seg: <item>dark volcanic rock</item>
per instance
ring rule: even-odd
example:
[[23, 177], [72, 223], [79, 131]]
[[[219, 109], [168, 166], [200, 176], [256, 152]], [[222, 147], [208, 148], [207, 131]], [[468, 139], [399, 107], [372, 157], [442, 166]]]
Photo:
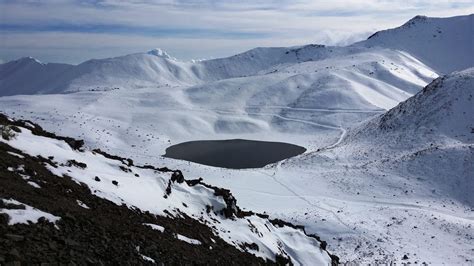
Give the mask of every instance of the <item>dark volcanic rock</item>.
[[[235, 265], [260, 265], [273, 263], [238, 250], [214, 235], [209, 227], [185, 215], [181, 218], [170, 218], [158, 216], [135, 209], [129, 209], [125, 205], [119, 206], [107, 200], [93, 195], [87, 186], [80, 185], [66, 176], [62, 177], [56, 176], [47, 169], [42, 159], [26, 155], [0, 141], [0, 199], [14, 199], [62, 218], [54, 224], [44, 219], [39, 219], [38, 223], [8, 225], [9, 215], [0, 215], [0, 264], [40, 264], [44, 263], [63, 264], [73, 263], [78, 264], [132, 264], [136, 265], [151, 264], [142, 258], [141, 254], [155, 259], [157, 263], [187, 265], [195, 264], [208, 265], [224, 264]], [[28, 185], [16, 171], [8, 171], [9, 166], [17, 169], [21, 164], [26, 171], [37, 173], [30, 180], [42, 184], [40, 190]], [[175, 234], [181, 234], [193, 238], [202, 240], [203, 245], [191, 245], [175, 238]], [[165, 227], [167, 232], [162, 233], [142, 223], [153, 223]], [[23, 205], [5, 204], [1, 201], [1, 208], [16, 209], [25, 207]], [[77, 200], [85, 203], [90, 209], [83, 208], [78, 205]], [[7, 153], [12, 152], [23, 155], [23, 159]], [[177, 181], [182, 178], [176, 174]]]
[[[77, 183], [67, 176], [60, 177], [53, 174], [45, 165], [57, 167], [54, 158], [32, 157], [0, 141], [0, 199], [13, 199], [62, 218], [54, 224], [43, 218], [36, 223], [8, 225], [9, 215], [0, 214], [0, 265], [31, 264], [79, 264], [136, 265], [151, 264], [142, 255], [155, 259], [158, 264], [171, 265], [239, 265], [292, 264], [283, 254], [276, 257], [276, 263], [255, 256], [247, 252], [243, 252], [216, 236], [210, 227], [181, 213], [179, 218], [171, 218], [167, 216], [158, 216], [136, 208], [129, 208], [125, 205], [120, 206], [108, 200], [93, 195], [87, 185]], [[136, 167], [171, 173], [167, 194], [172, 193], [170, 183], [185, 183], [190, 186], [202, 185], [213, 190], [215, 195], [223, 198], [226, 204], [224, 209], [216, 211], [231, 219], [255, 214], [241, 211], [230, 191], [203, 183], [201, 178], [194, 180], [186, 180], [180, 171], [146, 165]], [[0, 113], [0, 125], [11, 125], [29, 128], [34, 134], [66, 141], [72, 148], [81, 149], [82, 141], [58, 136], [44, 131], [38, 126], [28, 121], [11, 121]], [[127, 168], [134, 165], [132, 160], [108, 154], [99, 150], [93, 151], [111, 159], [121, 161]], [[24, 181], [19, 170], [11, 171], [11, 169], [20, 169], [20, 164], [22, 171], [30, 176], [30, 180], [41, 185], [40, 189], [32, 187]], [[203, 245], [192, 245], [177, 239], [176, 233], [201, 241]], [[24, 205], [5, 203], [0, 200], [0, 208], [13, 209], [25, 208]], [[85, 163], [70, 160], [67, 164], [71, 167], [87, 168]], [[157, 224], [165, 228], [164, 233], [153, 229], [143, 223]], [[248, 243], [241, 247], [247, 250], [258, 250], [256, 243]], [[301, 228], [279, 220], [272, 220], [275, 225]], [[79, 206], [78, 201], [86, 204], [88, 208]], [[13, 155], [8, 152], [20, 154], [24, 159]], [[334, 263], [338, 258], [331, 255]], [[100, 182], [100, 178], [95, 176], [95, 181]], [[114, 180], [113, 184], [119, 186], [118, 182]], [[208, 212], [214, 211], [211, 205]]]
[[[85, 262], [97, 264], [147, 264], [140, 254], [156, 259], [158, 263], [173, 264], [201, 264], [258, 265], [272, 263], [247, 253], [242, 252], [215, 236], [208, 227], [186, 216], [174, 219], [158, 216], [135, 209], [130, 209], [123, 205], [119, 206], [107, 200], [92, 195], [87, 186], [82, 186], [67, 177], [59, 177], [52, 174], [38, 158], [28, 156], [0, 142], [0, 198], [7, 199], [11, 198], [62, 218], [55, 225], [42, 218], [37, 223], [8, 225], [7, 217], [0, 218], [0, 257], [6, 262], [15, 262], [39, 264], [44, 263], [65, 264], [70, 263], [81, 264]], [[41, 182], [35, 178], [41, 177], [42, 189], [36, 189], [24, 182], [19, 173], [8, 171], [8, 167], [17, 168], [21, 163], [25, 169], [32, 169], [38, 174], [31, 180]], [[191, 245], [173, 237], [177, 233], [201, 240], [208, 245]], [[153, 223], [165, 227], [169, 233], [162, 233], [142, 224]], [[91, 208], [87, 210], [77, 205], [77, 200], [84, 202]], [[11, 155], [7, 151], [24, 155], [24, 160]], [[1, 208], [21, 208], [11, 204]]]

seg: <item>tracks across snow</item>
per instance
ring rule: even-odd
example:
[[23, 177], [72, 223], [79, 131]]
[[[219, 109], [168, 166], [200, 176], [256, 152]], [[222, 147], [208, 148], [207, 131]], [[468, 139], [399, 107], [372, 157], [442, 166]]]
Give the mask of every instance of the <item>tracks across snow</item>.
[[[266, 116], [270, 116], [278, 118], [283, 120], [301, 123], [319, 127], [332, 130], [338, 130], [342, 132], [336, 142], [327, 146], [322, 148], [324, 150], [333, 148], [342, 142], [347, 133], [346, 129], [341, 126], [335, 126], [326, 124], [318, 123], [311, 121], [300, 119], [286, 117], [280, 114], [274, 113], [249, 112], [239, 112], [224, 110], [216, 109], [211, 110], [220, 114], [234, 115], [245, 116], [243, 115]], [[349, 110], [345, 110], [346, 112], [350, 112]], [[358, 110], [357, 113], [362, 110]], [[329, 111], [330, 109], [325, 110]]]
[[383, 109], [363, 110], [365, 109], [353, 109], [323, 108], [303, 108], [299, 107], [281, 106], [262, 106], [252, 105], [248, 105], [244, 107], [246, 108], [271, 109], [286, 109], [294, 111], [318, 112], [337, 113], [383, 113], [387, 111]]
[[351, 226], [343, 221], [337, 214], [336, 212], [328, 208], [325, 208], [319, 205], [313, 203], [306, 198], [306, 197], [299, 194], [294, 190], [286, 184], [276, 178], [276, 171], [272, 174], [265, 173], [264, 171], [257, 170], [257, 172], [261, 173], [261, 174], [271, 178], [272, 180], [280, 185], [295, 196], [296, 197], [300, 199], [312, 207], [313, 207], [328, 213], [332, 216], [333, 216], [336, 221], [345, 227], [349, 230], [351, 230]]

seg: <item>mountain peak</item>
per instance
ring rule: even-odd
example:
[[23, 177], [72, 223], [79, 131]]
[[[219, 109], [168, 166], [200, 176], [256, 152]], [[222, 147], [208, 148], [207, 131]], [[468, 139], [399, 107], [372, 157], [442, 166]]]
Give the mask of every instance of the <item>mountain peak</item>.
[[442, 18], [421, 16], [419, 15], [414, 17], [401, 26], [396, 28], [376, 32], [365, 41], [355, 44], [355, 46], [360, 45], [368, 47], [378, 46], [407, 52], [433, 69], [440, 74], [445, 74], [465, 69], [474, 66], [474, 61], [472, 56], [465, 56], [473, 54], [472, 38], [474, 31], [473, 25], [474, 19], [474, 15], [470, 15]]
[[146, 53], [148, 54], [160, 57], [167, 59], [174, 60], [176, 60], [177, 59], [171, 56], [165, 51], [159, 48], [155, 48], [151, 50]]
[[403, 23], [402, 27], [410, 27], [416, 24], [416, 23], [428, 21], [429, 17], [422, 15], [418, 15], [407, 21], [404, 25]]
[[416, 15], [416, 16], [409, 20], [410, 21], [423, 21], [428, 19], [428, 17], [424, 15]]
[[43, 64], [43, 63], [37, 59], [30, 56], [26, 57], [23, 57], [17, 60], [15, 60], [15, 62], [20, 63], [35, 63], [44, 65]]

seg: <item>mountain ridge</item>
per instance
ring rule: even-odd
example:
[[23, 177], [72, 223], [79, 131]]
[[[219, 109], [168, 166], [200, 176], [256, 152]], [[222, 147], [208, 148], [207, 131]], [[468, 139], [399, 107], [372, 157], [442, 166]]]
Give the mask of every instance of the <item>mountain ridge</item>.
[[[308, 45], [289, 47], [256, 48], [230, 57], [194, 62], [180, 62], [159, 48], [143, 53], [139, 53], [110, 58], [88, 60], [78, 65], [56, 64], [39, 64], [35, 67], [22, 66], [13, 66], [13, 61], [0, 65], [0, 95], [59, 93], [64, 93], [101, 88], [171, 86], [187, 86], [227, 79], [267, 74], [285, 67], [310, 62], [320, 62], [345, 57], [350, 58], [362, 53], [394, 53], [384, 49], [394, 49], [407, 52], [439, 73], [456, 70], [474, 65], [474, 59], [462, 55], [468, 53], [472, 54], [474, 34], [474, 15], [447, 18], [430, 18], [417, 16], [398, 28], [378, 32], [365, 41], [344, 47], [317, 45]], [[444, 33], [435, 38], [431, 36], [433, 30]], [[438, 54], [450, 54], [441, 58]], [[374, 49], [379, 46], [383, 49]]]
[[[284, 48], [259, 48], [228, 58], [193, 63], [176, 61], [146, 53], [135, 54], [103, 60], [91, 60], [68, 72], [54, 77], [57, 83], [44, 87], [32, 77], [15, 80], [27, 82], [33, 92], [47, 95], [19, 95], [0, 97], [0, 112], [19, 119], [28, 119], [57, 134], [84, 140], [85, 145], [132, 160], [138, 165], [165, 165], [171, 169], [181, 169], [183, 175], [199, 183], [200, 178], [212, 186], [229, 188], [244, 212], [248, 210], [305, 226], [306, 232], [317, 234], [327, 242], [327, 248], [347, 262], [363, 264], [384, 263], [410, 264], [469, 263], [473, 257], [472, 177], [474, 156], [472, 140], [472, 115], [472, 69], [438, 79], [444, 67], [455, 68], [463, 65], [448, 61], [440, 67], [421, 58], [419, 49], [427, 42], [438, 42], [421, 52], [447, 59], [454, 50], [465, 51], [466, 42], [444, 42], [449, 35], [471, 34], [469, 22], [451, 32], [441, 28], [443, 38], [432, 37], [432, 30], [448, 21], [459, 21], [459, 17], [432, 20], [418, 16], [400, 30], [391, 30], [369, 39], [366, 46], [358, 44], [346, 47], [312, 45]], [[212, 199], [217, 211], [229, 205], [221, 198], [211, 196], [213, 190], [203, 189], [204, 196], [196, 197], [196, 186], [185, 187], [187, 182], [171, 184], [171, 193], [165, 201], [160, 194], [145, 191], [166, 191], [170, 175], [128, 166], [128, 161], [109, 161], [101, 168], [112, 171], [112, 176], [98, 175], [101, 182], [95, 181], [91, 172], [105, 153], [69, 153], [63, 142], [51, 146], [48, 139], [38, 139], [22, 129], [21, 140], [35, 140], [36, 145], [14, 144], [47, 159], [49, 149], [61, 149], [52, 160], [63, 164], [58, 170], [86, 183], [119, 205], [122, 199], [133, 205], [162, 211], [162, 204], [172, 203], [181, 210], [191, 211], [189, 200], [175, 201], [182, 193], [201, 203]], [[187, 141], [241, 139], [284, 142], [304, 147], [308, 152], [261, 168], [241, 170], [219, 168], [162, 157], [167, 147]], [[267, 234], [272, 240], [269, 245], [266, 237], [243, 241], [257, 243], [259, 251], [251, 244], [240, 248], [273, 256], [278, 249], [277, 234]], [[378, 44], [405, 35], [413, 38], [401, 38], [401, 46], [415, 42], [413, 53], [393, 48], [392, 40], [384, 47]], [[27, 180], [18, 175], [16, 182], [32, 190], [43, 184], [32, 176]], [[140, 196], [135, 197], [123, 189], [140, 185]], [[182, 232], [192, 246], [200, 238], [192, 233]], [[46, 68], [33, 60], [26, 59], [32, 67]], [[53, 212], [52, 221], [65, 215]], [[116, 163], [133, 170], [125, 173]], [[12, 84], [16, 95], [23, 89]], [[305, 251], [321, 245], [313, 242]], [[31, 207], [36, 204], [17, 199]], [[413, 34], [421, 29], [428, 29], [422, 34]], [[227, 225], [228, 220], [221, 220], [220, 226]], [[7, 153], [8, 158], [20, 157]], [[87, 171], [82, 176], [76, 171]], [[248, 235], [230, 234], [235, 237]]]
[[[465, 56], [474, 54], [474, 14], [469, 15], [458, 16], [447, 18], [437, 18], [418, 15], [396, 28], [379, 31], [370, 36], [367, 40], [359, 42], [352, 45], [365, 47], [378, 46], [405, 51], [409, 53], [433, 68], [437, 70], [439, 74], [448, 74], [454, 71], [458, 71], [474, 66], [474, 56]], [[424, 42], [418, 43], [421, 38]]]

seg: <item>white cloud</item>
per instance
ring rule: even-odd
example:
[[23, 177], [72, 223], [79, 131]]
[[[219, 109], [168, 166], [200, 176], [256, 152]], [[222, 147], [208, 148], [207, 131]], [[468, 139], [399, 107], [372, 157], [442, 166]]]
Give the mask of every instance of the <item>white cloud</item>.
[[[104, 52], [108, 55], [116, 55], [126, 51], [139, 51], [157, 46], [170, 50], [178, 57], [185, 58], [229, 55], [255, 46], [273, 46], [298, 45], [307, 43], [346, 44], [364, 37], [377, 30], [398, 26], [414, 16], [420, 14], [431, 16], [450, 16], [474, 13], [474, 2], [467, 0], [450, 1], [446, 0], [429, 1], [425, 0], [408, 1], [404, 0], [336, 0], [329, 1], [317, 0], [229, 0], [225, 1], [209, 0], [94, 0], [4, 1], [0, 0], [0, 23], [28, 28], [52, 25], [76, 25], [79, 29], [83, 26], [109, 25], [111, 32], [91, 33], [67, 32], [66, 28], [58, 32], [37, 32], [29, 33], [18, 30], [11, 32], [3, 32], [0, 44], [0, 56], [7, 58], [23, 51], [33, 54], [45, 54], [54, 47], [59, 54], [65, 51], [77, 51], [74, 59], [66, 59], [71, 62], [76, 62], [99, 55], [97, 51]], [[173, 30], [180, 29], [189, 30], [180, 35], [166, 34], [148, 34], [154, 28]], [[113, 32], [113, 26], [122, 26], [131, 27], [130, 32]], [[204, 35], [198, 31], [215, 32], [212, 36]], [[241, 37], [238, 33], [252, 33], [250, 37]], [[64, 58], [72, 58], [70, 54], [64, 54]], [[44, 55], [45, 58], [54, 58], [49, 55]]]
[[[304, 36], [300, 38], [280, 38], [276, 40], [269, 38], [243, 39], [238, 40], [222, 38], [218, 39], [202, 38], [158, 38], [143, 36], [127, 36], [116, 34], [67, 33], [61, 32], [49, 32], [47, 33], [16, 33], [7, 35], [3, 39], [3, 47], [0, 52], [0, 56], [12, 59], [24, 56], [32, 56], [44, 62], [60, 62], [79, 63], [87, 59], [110, 57], [139, 52], [144, 52], [155, 47], [162, 48], [172, 55], [184, 60], [189, 60], [199, 58], [212, 58], [228, 56], [259, 46], [290, 46], [324, 42], [330, 39], [326, 32], [320, 35]], [[315, 40], [320, 37], [320, 41]]]

